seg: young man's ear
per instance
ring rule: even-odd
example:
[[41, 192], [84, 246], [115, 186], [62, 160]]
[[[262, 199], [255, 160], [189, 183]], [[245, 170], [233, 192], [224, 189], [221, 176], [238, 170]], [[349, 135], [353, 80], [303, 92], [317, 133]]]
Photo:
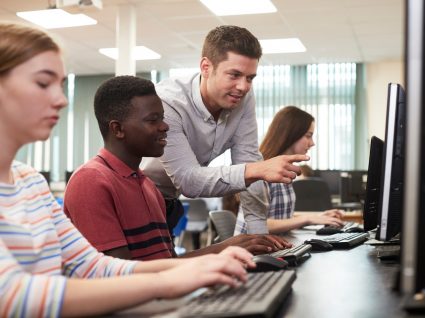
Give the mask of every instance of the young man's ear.
[[202, 57], [201, 61], [200, 62], [200, 66], [201, 74], [204, 78], [208, 78], [209, 74], [213, 71], [213, 67], [211, 61], [206, 57]]
[[113, 136], [115, 136], [115, 138], [120, 139], [124, 138], [125, 134], [121, 124], [120, 122], [116, 120], [113, 120], [109, 122], [109, 129]]

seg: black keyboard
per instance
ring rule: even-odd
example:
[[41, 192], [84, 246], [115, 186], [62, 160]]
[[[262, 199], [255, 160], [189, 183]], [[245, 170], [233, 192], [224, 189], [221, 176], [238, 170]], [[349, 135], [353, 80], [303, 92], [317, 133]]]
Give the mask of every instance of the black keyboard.
[[270, 255], [277, 258], [282, 258], [286, 261], [287, 261], [290, 266], [296, 266], [303, 260], [310, 255], [311, 254], [309, 254], [312, 249], [312, 245], [308, 244], [300, 244], [300, 245], [287, 249], [280, 250], [269, 254]]
[[320, 239], [329, 243], [335, 248], [339, 248], [343, 249], [346, 248], [350, 248], [361, 244], [370, 238], [368, 233], [339, 233], [337, 234], [336, 234], [320, 238]]
[[272, 317], [286, 296], [291, 290], [292, 284], [296, 277], [295, 271], [285, 270], [280, 271], [273, 271], [258, 273], [248, 273], [248, 283], [236, 288], [231, 288], [224, 286], [208, 289], [202, 294], [192, 299], [183, 307], [179, 311], [179, 317], [239, 317], [243, 316]]
[[345, 222], [343, 226], [341, 227], [340, 227], [329, 225], [324, 226], [317, 230], [316, 233], [318, 235], [333, 235], [331, 234], [350, 232], [350, 231], [355, 229], [357, 230], [353, 232], [363, 232], [363, 226], [358, 223], [352, 222]]

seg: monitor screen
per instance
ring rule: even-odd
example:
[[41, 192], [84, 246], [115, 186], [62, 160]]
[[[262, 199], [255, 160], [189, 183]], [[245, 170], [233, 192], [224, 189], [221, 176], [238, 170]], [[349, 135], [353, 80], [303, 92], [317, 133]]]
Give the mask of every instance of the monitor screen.
[[356, 202], [363, 202], [365, 195], [367, 171], [357, 170], [353, 170], [349, 171], [344, 171], [340, 173], [340, 195], [341, 203]]
[[379, 240], [385, 241], [389, 240], [399, 233], [401, 229], [403, 202], [404, 161], [405, 129], [406, 114], [405, 99], [405, 94], [403, 88], [398, 84], [390, 83], [388, 86], [387, 105], [386, 128], [384, 150], [384, 158], [381, 179], [380, 201], [379, 208], [379, 219], [376, 237]]
[[365, 199], [363, 216], [364, 226], [364, 231], [369, 231], [374, 229], [377, 227], [378, 221], [379, 202], [381, 183], [382, 160], [383, 154], [384, 142], [379, 138], [374, 135], [371, 139], [370, 148], [370, 152], [368, 168], [367, 174], [366, 193]]

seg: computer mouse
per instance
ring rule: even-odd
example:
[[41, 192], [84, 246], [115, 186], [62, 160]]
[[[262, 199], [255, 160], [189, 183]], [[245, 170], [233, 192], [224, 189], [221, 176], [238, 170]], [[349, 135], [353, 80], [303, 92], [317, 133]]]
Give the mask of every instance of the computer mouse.
[[332, 235], [338, 233], [342, 233], [343, 231], [341, 227], [329, 226], [324, 226], [316, 231], [316, 234], [319, 235]]
[[304, 243], [313, 245], [312, 246], [312, 251], [329, 251], [333, 249], [333, 246], [329, 243], [325, 241], [317, 239], [308, 239], [310, 240], [306, 240]]
[[348, 233], [360, 233], [364, 232], [364, 229], [360, 227], [351, 227], [347, 229], [343, 232]]
[[281, 258], [277, 258], [270, 255], [255, 255], [252, 260], [257, 264], [256, 268], [252, 268], [248, 269], [248, 272], [257, 272], [276, 271], [284, 269], [288, 266], [288, 262], [286, 261]]

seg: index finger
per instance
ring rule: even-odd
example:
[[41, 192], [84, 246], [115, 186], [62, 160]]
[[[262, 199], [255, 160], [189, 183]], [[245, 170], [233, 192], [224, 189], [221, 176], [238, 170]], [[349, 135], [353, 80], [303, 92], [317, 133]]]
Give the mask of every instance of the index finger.
[[298, 154], [294, 154], [296, 155], [288, 155], [288, 161], [292, 163], [293, 162], [297, 162], [306, 161], [310, 160], [310, 157], [306, 155]]

